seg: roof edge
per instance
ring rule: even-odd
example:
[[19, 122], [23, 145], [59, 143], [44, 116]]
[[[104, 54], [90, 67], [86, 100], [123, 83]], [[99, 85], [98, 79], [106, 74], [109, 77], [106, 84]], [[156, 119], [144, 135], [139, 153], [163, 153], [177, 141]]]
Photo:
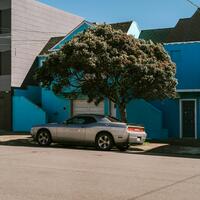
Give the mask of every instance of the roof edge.
[[57, 45], [63, 41], [72, 33], [80, 27], [85, 23], [91, 26], [93, 26], [95, 25], [85, 20], [83, 21], [72, 30], [65, 36], [63, 36], [65, 37], [61, 40], [55, 45], [50, 49], [47, 51], [52, 52], [54, 52], [58, 50], [54, 49]]

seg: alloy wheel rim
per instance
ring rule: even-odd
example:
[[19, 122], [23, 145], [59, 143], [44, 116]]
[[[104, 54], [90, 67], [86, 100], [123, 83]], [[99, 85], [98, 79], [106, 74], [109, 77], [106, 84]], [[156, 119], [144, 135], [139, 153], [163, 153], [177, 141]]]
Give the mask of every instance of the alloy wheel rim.
[[48, 133], [44, 132], [41, 132], [39, 135], [38, 140], [40, 144], [44, 145], [48, 143], [49, 139]]
[[110, 140], [108, 136], [104, 135], [103, 135], [99, 138], [98, 143], [99, 147], [102, 149], [107, 149], [110, 145]]

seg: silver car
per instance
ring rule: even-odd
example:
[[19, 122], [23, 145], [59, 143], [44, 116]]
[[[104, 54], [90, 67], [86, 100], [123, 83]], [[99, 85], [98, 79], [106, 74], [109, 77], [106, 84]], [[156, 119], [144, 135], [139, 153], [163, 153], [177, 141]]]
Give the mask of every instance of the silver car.
[[145, 141], [146, 137], [146, 133], [145, 132], [144, 127], [139, 126], [129, 125], [109, 116], [90, 114], [85, 114], [83, 115], [79, 115], [75, 116], [61, 124], [49, 124], [38, 126], [33, 127], [31, 130], [31, 134], [34, 139], [42, 146], [47, 146], [54, 142], [63, 142], [76, 145], [94, 145], [97, 149], [106, 151], [111, 149], [114, 145], [121, 150], [126, 150], [130, 144], [137, 144], [135, 143], [141, 144]]

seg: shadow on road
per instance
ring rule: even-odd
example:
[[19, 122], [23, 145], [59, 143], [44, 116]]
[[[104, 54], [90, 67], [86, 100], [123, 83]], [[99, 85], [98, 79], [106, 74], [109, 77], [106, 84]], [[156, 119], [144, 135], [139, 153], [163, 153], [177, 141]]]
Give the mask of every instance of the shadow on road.
[[[139, 145], [131, 146], [128, 151], [124, 152], [121, 152], [117, 149], [113, 149], [112, 152], [118, 153], [129, 154], [146, 155], [174, 157], [194, 158], [199, 159], [200, 157], [200, 147], [195, 147], [181, 146], [169, 144], [168, 144], [160, 146], [158, 144], [156, 147], [150, 148], [142, 148], [145, 146]], [[4, 140], [0, 140], [0, 145], [8, 146], [25, 147], [41, 147], [30, 137], [32, 136], [25, 136], [21, 138], [16, 138]], [[49, 147], [47, 148], [61, 148], [65, 149], [84, 150], [91, 150], [96, 151], [95, 147], [81, 146], [74, 146], [67, 144], [58, 144], [54, 143]], [[147, 145], [151, 145], [149, 144], [144, 144]]]
[[[157, 147], [144, 151], [143, 151], [140, 153], [139, 154], [145, 155], [158, 156], [175, 157], [186, 158], [191, 158], [200, 159], [200, 148], [198, 147], [196, 147], [180, 146], [168, 144], [163, 146]], [[128, 151], [125, 153], [132, 154], [138, 154], [138, 153], [130, 151]]]

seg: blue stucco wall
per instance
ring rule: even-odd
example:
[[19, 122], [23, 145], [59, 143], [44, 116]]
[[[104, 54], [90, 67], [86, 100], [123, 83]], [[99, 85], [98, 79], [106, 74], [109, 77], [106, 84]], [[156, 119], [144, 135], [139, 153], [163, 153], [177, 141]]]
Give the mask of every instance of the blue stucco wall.
[[[177, 69], [176, 78], [178, 79], [178, 83], [177, 90], [194, 89], [200, 89], [200, 80], [199, 76], [200, 72], [200, 58], [199, 54], [200, 50], [200, 42], [191, 42], [189, 43], [177, 43], [165, 44], [164, 47], [171, 57], [172, 61], [175, 62]], [[190, 98], [195, 99], [199, 99], [198, 95], [194, 91], [189, 93], [180, 93], [178, 98], [174, 100], [155, 101], [150, 103], [164, 113], [163, 114], [163, 127], [169, 130], [169, 138], [180, 138], [180, 107], [179, 103], [180, 99], [185, 99]], [[199, 124], [200, 122], [199, 116], [200, 118], [200, 112], [199, 103], [197, 103], [197, 134], [200, 139], [200, 128]]]
[[71, 117], [71, 105], [70, 100], [68, 100], [64, 98], [57, 96], [50, 90], [46, 89], [42, 89], [42, 108], [46, 111], [48, 118], [48, 122], [58, 122], [58, 123], [62, 122], [70, 117]]
[[41, 103], [41, 88], [39, 87], [34, 86], [30, 86], [25, 89], [14, 89], [14, 94], [12, 95], [17, 96], [23, 96], [35, 103], [35, 104], [40, 105]]
[[181, 43], [169, 44], [165, 44], [165, 48], [170, 55], [172, 59], [176, 64], [177, 66], [177, 72], [176, 76], [178, 80], [179, 83], [177, 89], [200, 89], [200, 80], [199, 76], [200, 72], [200, 58], [199, 54], [200, 50], [200, 42], [193, 42], [189, 43]]
[[[163, 140], [168, 138], [168, 131], [165, 129], [163, 129], [163, 125], [162, 112], [155, 107], [151, 104], [143, 100], [132, 100], [127, 106], [127, 114], [128, 122], [131, 123], [140, 125], [144, 126], [147, 133], [149, 139], [158, 139]], [[118, 110], [117, 108], [117, 117], [120, 118], [119, 108]]]
[[46, 115], [44, 111], [39, 107], [25, 97], [23, 96], [14, 96], [13, 99], [13, 131], [18, 132], [29, 132], [32, 126], [36, 125], [45, 124], [46, 122]]
[[40, 104], [41, 106], [41, 88], [39, 87], [34, 86], [30, 86], [25, 89], [19, 89], [21, 88], [15, 89], [13, 91], [13, 111], [12, 109], [13, 117], [13, 131], [17, 132], [21, 131], [25, 131], [26, 132], [30, 131], [31, 127], [35, 125], [42, 124], [46, 123], [46, 116], [45, 112], [41, 109]]
[[157, 108], [162, 112], [163, 116], [163, 123], [162, 121], [163, 127], [164, 129], [168, 129], [170, 139], [171, 138], [179, 138], [180, 130], [180, 125], [179, 127], [180, 122], [179, 115], [179, 101], [178, 99], [176, 100], [171, 100], [157, 101], [151, 102], [153, 106]]
[[106, 115], [110, 115], [110, 107], [109, 109], [110, 105], [109, 100], [106, 98], [105, 97], [104, 104], [104, 114]]

